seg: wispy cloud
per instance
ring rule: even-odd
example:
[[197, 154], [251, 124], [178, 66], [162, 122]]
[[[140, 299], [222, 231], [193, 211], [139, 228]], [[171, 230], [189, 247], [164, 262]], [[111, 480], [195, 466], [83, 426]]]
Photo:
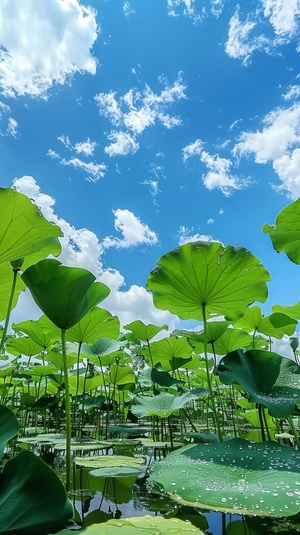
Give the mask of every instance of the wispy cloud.
[[231, 170], [233, 163], [230, 159], [221, 157], [218, 154], [212, 155], [203, 149], [203, 141], [199, 139], [183, 148], [183, 161], [185, 162], [192, 157], [198, 157], [201, 163], [205, 165], [207, 169], [206, 173], [202, 174], [202, 180], [205, 187], [210, 191], [219, 188], [226, 197], [231, 196], [234, 190], [239, 190], [250, 185], [250, 179], [246, 179], [233, 174]]
[[115, 219], [114, 228], [122, 234], [122, 238], [111, 236], [105, 237], [101, 245], [106, 249], [111, 247], [120, 248], [128, 248], [143, 244], [154, 245], [158, 242], [158, 235], [152, 230], [129, 210], [116, 209], [118, 210], [113, 211]]
[[71, 166], [77, 169], [83, 170], [86, 174], [86, 180], [93, 182], [97, 182], [99, 179], [104, 177], [107, 167], [104, 163], [99, 164], [95, 162], [85, 162], [78, 158], [72, 158], [68, 160], [64, 158], [60, 162], [62, 165]]
[[99, 30], [96, 21], [95, 13], [91, 7], [85, 7], [77, 0], [57, 0], [38, 2], [34, 0], [11, 0], [0, 2], [0, 32], [1, 36], [0, 63], [0, 86], [5, 96], [29, 95], [33, 97], [45, 96], [49, 88], [55, 83], [63, 84], [77, 72], [95, 74], [97, 61], [90, 52]]
[[179, 245], [182, 245], [189, 242], [204, 241], [211, 241], [213, 238], [209, 235], [197, 233], [194, 233], [194, 231], [193, 227], [189, 228], [181, 225], [178, 231], [178, 239]]
[[128, 17], [133, 14], [135, 14], [136, 11], [131, 7], [130, 2], [126, 1], [123, 5], [123, 11], [126, 17]]
[[[182, 12], [184, 16], [189, 17], [193, 22], [195, 24], [201, 23], [206, 16], [207, 16], [206, 12], [205, 7], [201, 7], [199, 11], [195, 8], [195, 0], [167, 0], [168, 12], [169, 16], [174, 17], [178, 17]], [[217, 1], [217, 3], [221, 3]]]
[[[48, 149], [47, 155], [54, 159], [59, 159], [61, 164], [66, 166], [70, 166], [77, 170], [85, 171], [86, 175], [85, 179], [91, 182], [97, 182], [99, 179], [104, 177], [107, 167], [104, 163], [98, 163], [94, 161], [85, 161], [78, 157], [68, 158], [62, 158], [54, 149]], [[82, 154], [86, 157], [92, 156], [97, 145], [96, 141], [91, 141], [90, 138], [82, 142], [78, 142], [73, 145], [68, 135], [61, 135], [56, 139], [61, 142], [69, 151], [78, 154]]]
[[178, 73], [177, 79], [171, 86], [166, 79], [161, 76], [160, 81], [164, 86], [160, 93], [155, 93], [148, 85], [141, 91], [132, 88], [124, 94], [118, 97], [116, 92], [112, 91], [95, 95], [95, 101], [99, 109], [100, 115], [106, 117], [114, 128], [108, 135], [108, 140], [113, 143], [105, 147], [105, 152], [110, 156], [133, 154], [138, 150], [139, 146], [137, 139], [144, 131], [147, 127], [153, 126], [159, 121], [166, 129], [171, 129], [181, 124], [182, 121], [180, 117], [173, 116], [166, 112], [174, 103], [186, 98], [185, 90], [186, 86], [182, 79], [182, 73]]

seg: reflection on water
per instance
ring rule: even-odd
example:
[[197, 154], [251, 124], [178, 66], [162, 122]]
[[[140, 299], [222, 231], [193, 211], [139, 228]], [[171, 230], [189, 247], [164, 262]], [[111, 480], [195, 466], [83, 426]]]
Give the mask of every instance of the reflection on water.
[[86, 527], [92, 524], [105, 522], [112, 518], [123, 518], [148, 515], [156, 516], [177, 517], [183, 520], [188, 520], [196, 527], [208, 535], [293, 535], [300, 534], [300, 514], [287, 518], [248, 517], [223, 513], [211, 512], [194, 508], [179, 506], [166, 497], [149, 493], [146, 484], [146, 477], [98, 478], [90, 475], [86, 469], [76, 471], [75, 486], [73, 497], [76, 514], [76, 522], [81, 526]]

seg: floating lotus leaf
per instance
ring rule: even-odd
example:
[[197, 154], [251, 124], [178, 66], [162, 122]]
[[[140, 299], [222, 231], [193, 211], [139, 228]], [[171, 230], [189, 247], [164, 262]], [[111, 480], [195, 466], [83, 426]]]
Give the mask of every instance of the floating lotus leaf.
[[120, 455], [104, 455], [106, 456], [82, 457], [77, 457], [74, 459], [75, 465], [80, 467], [93, 469], [106, 468], [120, 467], [129, 468], [136, 468], [137, 466], [144, 465], [145, 460], [143, 458], [131, 457], [127, 457]]
[[26, 437], [20, 438], [19, 437], [18, 442], [29, 444], [38, 445], [56, 445], [54, 444], [60, 443], [66, 439], [65, 435], [61, 434], [51, 433], [47, 433], [49, 434], [42, 434], [38, 435], [35, 437]]
[[300, 511], [300, 452], [270, 441], [261, 443], [254, 443], [241, 439], [233, 439], [224, 443], [214, 444], [198, 444], [184, 447], [167, 455], [163, 461], [155, 462], [150, 469], [149, 487], [150, 491], [168, 494], [175, 501], [179, 504], [237, 514], [269, 516], [291, 516]]
[[132, 403], [131, 410], [136, 416], [143, 417], [154, 415], [165, 418], [169, 416], [178, 410], [184, 407], [193, 400], [198, 399], [198, 396], [186, 393], [181, 396], [169, 394], [170, 393], [161, 393], [156, 396], [148, 396], [138, 395], [132, 396]]
[[103, 468], [95, 469], [91, 471], [90, 472], [91, 475], [96, 477], [111, 478], [119, 478], [137, 476], [145, 470], [145, 467], [138, 468], [128, 467], [111, 467], [107, 468]]
[[127, 434], [132, 435], [130, 434], [139, 435], [143, 435], [150, 431], [146, 428], [137, 427], [121, 426], [109, 426], [108, 429], [108, 433], [121, 434]]
[[[94, 441], [83, 441], [85, 440], [80, 441], [79, 439], [73, 439], [71, 442], [71, 450], [74, 451], [96, 451], [104, 449], [109, 449], [111, 446], [111, 444], [106, 442]], [[54, 445], [54, 449], [59, 451], [63, 451], [66, 450], [66, 441], [62, 442], [60, 442]]]
[[235, 248], [230, 245], [224, 246], [218, 242], [189, 242], [166, 254], [158, 260], [158, 264], [150, 274], [147, 283], [147, 290], [152, 291], [155, 306], [160, 309], [167, 310], [183, 319], [190, 319], [203, 320], [203, 306], [207, 315], [224, 315], [231, 320], [241, 317], [246, 307], [254, 301], [264, 302], [267, 297], [267, 290], [266, 281], [270, 280], [270, 275], [255, 256], [246, 249], [242, 248]]
[[[101, 524], [96, 524], [89, 526], [85, 529], [81, 530], [79, 534], [96, 535], [108, 534], [111, 535], [166, 535], [170, 534], [175, 535], [191, 535], [193, 534], [204, 535], [204, 532], [195, 527], [188, 522], [183, 521], [176, 518], [170, 518], [166, 519], [162, 517], [156, 516], [148, 516], [136, 517], [124, 519], [113, 519]], [[63, 530], [56, 534], [59, 535], [74, 535], [74, 531], [68, 530]]]
[[225, 356], [220, 362], [217, 368], [217, 373], [224, 384], [232, 384], [237, 383], [241, 385], [247, 393], [250, 402], [260, 403], [267, 407], [270, 415], [279, 418], [285, 418], [289, 416], [294, 412], [296, 402], [300, 400], [300, 367], [295, 362], [276, 353], [260, 350], [252, 350], [245, 352], [241, 350], [237, 350]]
[[264, 224], [263, 231], [264, 233], [268, 233], [272, 242], [274, 249], [278, 252], [285, 252], [290, 260], [296, 264], [300, 264], [300, 201], [299, 197], [296, 201], [288, 205], [279, 213], [276, 219], [276, 224], [272, 226], [268, 224]]

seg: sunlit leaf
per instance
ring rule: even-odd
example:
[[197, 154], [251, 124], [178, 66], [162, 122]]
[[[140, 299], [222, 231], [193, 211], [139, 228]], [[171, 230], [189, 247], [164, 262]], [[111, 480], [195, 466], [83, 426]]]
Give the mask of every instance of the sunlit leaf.
[[264, 224], [263, 233], [268, 233], [272, 242], [274, 249], [278, 252], [285, 252], [290, 260], [296, 264], [300, 264], [300, 199], [298, 199], [284, 208], [277, 216], [275, 225]]
[[131, 323], [124, 326], [125, 330], [131, 330], [134, 335], [141, 341], [150, 341], [157, 334], [163, 330], [168, 330], [168, 326], [164, 325], [160, 327], [152, 324], [144, 324], [141, 320], [137, 320]]
[[244, 316], [235, 323], [235, 327], [243, 329], [248, 332], [252, 332], [256, 331], [270, 337], [281, 339], [285, 334], [291, 336], [295, 331], [297, 324], [296, 320], [281, 312], [275, 312], [268, 316], [263, 317], [262, 312], [260, 307], [257, 306], [246, 309]]
[[193, 400], [198, 399], [198, 396], [187, 393], [180, 396], [163, 392], [156, 396], [146, 396], [138, 395], [132, 396], [132, 402], [131, 411], [136, 415], [140, 417], [145, 417], [153, 415], [156, 415], [160, 417], [165, 418], [184, 407]]
[[270, 280], [270, 275], [257, 258], [244, 248], [235, 248], [230, 245], [224, 246], [218, 242], [189, 242], [168, 253], [160, 258], [156, 267], [150, 274], [146, 288], [152, 292], [155, 306], [160, 309], [167, 310], [183, 319], [203, 320], [203, 307], [205, 307], [207, 315], [223, 315], [232, 320], [241, 317], [246, 307], [254, 301], [264, 302], [267, 297], [267, 290], [266, 281]]
[[[170, 518], [166, 519], [162, 517], [156, 516], [155, 517], [146, 515], [148, 516], [143, 516], [124, 519], [113, 519], [101, 524], [94, 524], [80, 531], [84, 535], [100, 535], [104, 534], [115, 535], [172, 535], [177, 534], [192, 535], [196, 533], [199, 535], [204, 535], [204, 533], [189, 523], [176, 518]], [[70, 530], [63, 530], [56, 534], [59, 535], [74, 535], [74, 532]]]
[[109, 338], [113, 339], [118, 337], [120, 333], [120, 323], [118, 318], [107, 311], [98, 307], [96, 307], [91, 310], [75, 325], [66, 331], [66, 339], [73, 342], [82, 343], [93, 344], [100, 338]]

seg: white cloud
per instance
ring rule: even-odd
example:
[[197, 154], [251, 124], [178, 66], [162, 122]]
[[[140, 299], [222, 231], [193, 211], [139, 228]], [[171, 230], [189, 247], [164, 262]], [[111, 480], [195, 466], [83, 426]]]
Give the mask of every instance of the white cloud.
[[[170, 17], [175, 17], [179, 16], [181, 7], [184, 15], [192, 19], [193, 23], [196, 24], [202, 21], [206, 16], [206, 12], [205, 7], [202, 7], [200, 12], [197, 12], [194, 5], [196, 0], [167, 0], [168, 13]], [[219, 1], [215, 0], [215, 2], [219, 3]]]
[[300, 141], [300, 104], [296, 104], [288, 108], [279, 108], [269, 113], [263, 120], [264, 127], [261, 131], [251, 132], [243, 132], [240, 137], [240, 141], [236, 145], [234, 149], [234, 154], [241, 156], [246, 156], [252, 153], [257, 163], [265, 163], [280, 157], [291, 147]]
[[[154, 307], [151, 294], [143, 288], [134, 284], [126, 291], [120, 290], [125, 283], [124, 278], [120, 272], [112, 268], [104, 268], [101, 259], [103, 248], [95, 234], [87, 229], [77, 229], [54, 213], [55, 200], [50, 196], [41, 192], [40, 188], [32, 176], [24, 176], [13, 181], [14, 188], [23, 193], [35, 201], [46, 218], [54, 223], [59, 225], [64, 235], [60, 239], [62, 246], [62, 253], [58, 259], [66, 265], [88, 269], [102, 282], [110, 287], [111, 293], [101, 306], [119, 317], [122, 326], [139, 318], [146, 323], [153, 323], [157, 325], [168, 324], [172, 330], [178, 327], [179, 319], [166, 311], [160, 311]], [[14, 322], [40, 317], [41, 313], [34, 304], [32, 298], [25, 291], [20, 300], [20, 305], [14, 310], [13, 317]], [[128, 235], [127, 239], [131, 239]]]
[[282, 96], [285, 101], [296, 100], [300, 95], [300, 86], [298, 85], [293, 85], [289, 87], [288, 91], [284, 94]]
[[7, 118], [7, 122], [3, 130], [0, 130], [1, 135], [4, 136], [11, 136], [15, 138], [17, 137], [18, 133], [18, 123], [11, 115], [10, 117], [11, 110], [10, 106], [1, 101], [0, 102], [0, 121], [5, 121]]
[[224, 6], [225, 0], [211, 0], [211, 11], [213, 15], [217, 18], [221, 15]]
[[55, 83], [63, 84], [67, 81], [77, 72], [95, 74], [96, 70], [96, 59], [92, 56], [90, 51], [97, 37], [97, 26], [95, 13], [92, 8], [81, 5], [78, 0], [43, 0], [42, 2], [34, 0], [1, 0], [0, 5], [0, 26], [1, 44], [0, 57], [0, 84], [3, 94], [7, 96], [29, 95], [34, 96], [44, 96], [49, 88]]
[[98, 144], [94, 141], [92, 141], [88, 138], [86, 141], [82, 142], [77, 142], [74, 146], [74, 150], [79, 154], [81, 153], [85, 155], [86, 156], [92, 156], [94, 153], [95, 148], [97, 145]]
[[186, 86], [182, 80], [182, 73], [178, 73], [177, 78], [171, 87], [168, 82], [163, 76], [158, 79], [164, 86], [161, 92], [156, 94], [147, 84], [143, 91], [139, 91], [133, 88], [117, 98], [116, 92], [112, 91], [108, 93], [99, 93], [94, 97], [99, 110], [100, 115], [106, 117], [114, 127], [120, 128], [120, 130], [113, 129], [108, 135], [108, 139], [114, 142], [103, 150], [110, 156], [124, 155], [135, 153], [140, 146], [136, 140], [144, 131], [147, 127], [154, 126], [157, 122], [161, 122], [165, 128], [171, 129], [181, 124], [181, 118], [168, 114], [166, 110], [176, 102], [186, 98], [185, 90]]
[[288, 192], [290, 197], [295, 200], [300, 196], [300, 149], [298, 148], [289, 154], [286, 154], [274, 160], [273, 165], [275, 171], [278, 175], [282, 183], [281, 185], [276, 187], [275, 189], [284, 191]]
[[220, 189], [225, 196], [230, 196], [234, 190], [239, 190], [249, 185], [250, 181], [249, 179], [244, 179], [232, 174], [231, 169], [233, 162], [229, 159], [220, 157], [218, 154], [214, 155], [209, 154], [208, 152], [203, 150], [203, 142], [199, 139], [183, 148], [183, 161], [187, 162], [187, 159], [194, 156], [198, 156], [200, 160], [207, 167], [208, 172], [202, 175], [203, 184], [210, 191], [217, 188]]
[[219, 214], [219, 215], [223, 215], [224, 214], [224, 210], [221, 208], [220, 207]]
[[273, 27], [275, 34], [280, 35], [286, 34], [291, 35], [298, 30], [298, 18], [300, 14], [300, 4], [299, 0], [261, 0], [263, 5], [264, 12], [264, 16], [268, 18], [270, 22]]
[[216, 221], [212, 218], [210, 218], [207, 220], [207, 224], [209, 224], [209, 225], [214, 223]]
[[204, 241], [211, 241], [213, 238], [209, 235], [202, 234], [198, 233], [193, 233], [193, 227], [189, 229], [189, 228], [184, 226], [180, 226], [178, 233], [179, 245], [182, 245], [189, 242]]
[[134, 154], [139, 148], [139, 143], [135, 141], [135, 139], [128, 133], [120, 131], [112, 131], [108, 136], [108, 140], [113, 142], [104, 148], [105, 153], [111, 157], [118, 156], [125, 156], [129, 154]]
[[121, 238], [110, 236], [104, 238], [102, 245], [105, 248], [113, 247], [120, 248], [127, 248], [143, 244], [155, 245], [158, 241], [158, 235], [152, 230], [130, 211], [126, 210], [118, 209], [113, 211], [115, 218], [114, 228], [124, 236]]
[[10, 117], [9, 116], [8, 121], [7, 134], [12, 136], [15, 138], [17, 137], [18, 131], [18, 124], [16, 120], [14, 118]]
[[262, 49], [265, 45], [266, 48], [269, 42], [270, 41], [260, 34], [256, 37], [252, 33], [257, 23], [253, 14], [252, 17], [248, 14], [244, 23], [240, 19], [240, 9], [238, 5], [234, 14], [231, 18], [229, 24], [228, 39], [225, 45], [225, 52], [231, 57], [235, 59], [243, 59], [243, 65], [247, 65], [249, 63], [252, 53], [256, 50]]
[[107, 167], [104, 163], [99, 164], [95, 162], [85, 162], [78, 158], [71, 158], [69, 161], [64, 158], [60, 162], [62, 165], [71, 166], [77, 169], [83, 170], [87, 174], [86, 179], [91, 182], [95, 182], [104, 177]]
[[51, 157], [52, 159], [56, 159], [60, 158], [59, 154], [55, 151], [51, 149], [49, 149], [47, 153], [47, 156]]
[[192, 143], [183, 148], [183, 159], [184, 163], [188, 158], [195, 156], [201, 156], [203, 149], [203, 142], [199, 139]]
[[128, 1], [125, 1], [123, 5], [123, 10], [126, 17], [129, 17], [130, 15], [135, 13], [135, 10], [133, 9]]

